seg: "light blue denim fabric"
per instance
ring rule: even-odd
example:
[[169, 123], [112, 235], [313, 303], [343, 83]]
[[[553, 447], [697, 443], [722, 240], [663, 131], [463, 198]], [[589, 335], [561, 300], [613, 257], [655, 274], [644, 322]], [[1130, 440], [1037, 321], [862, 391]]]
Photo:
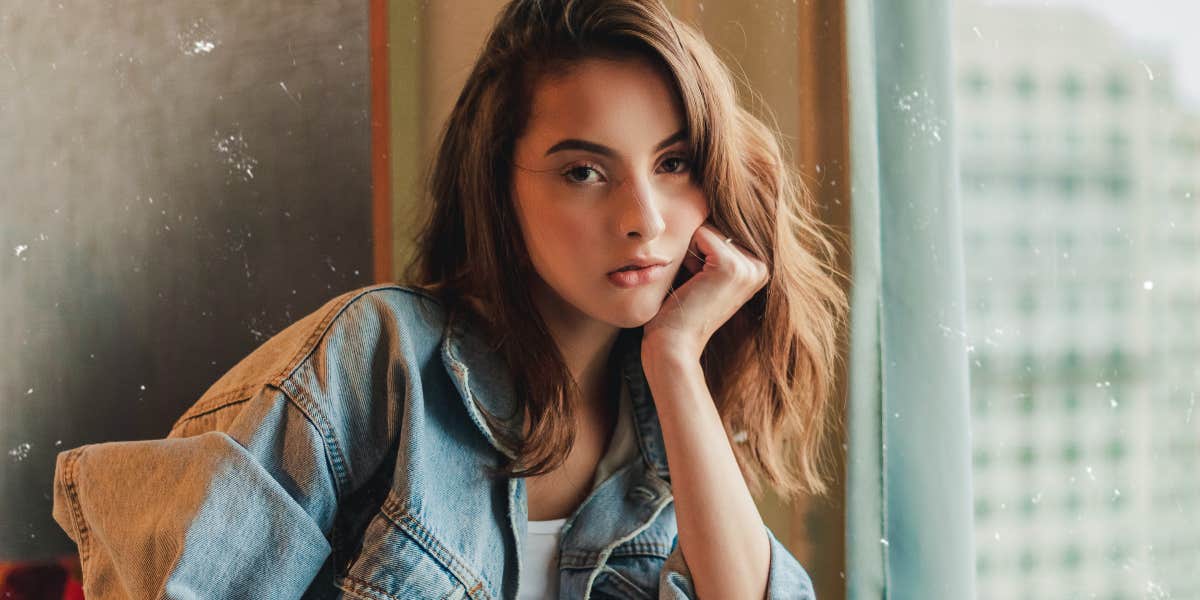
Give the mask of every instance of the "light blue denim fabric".
[[[514, 414], [513, 389], [502, 360], [474, 335], [456, 325], [443, 337], [444, 307], [431, 295], [412, 287], [382, 284], [358, 289], [339, 296], [271, 338], [222, 376], [175, 424], [165, 439], [88, 444], [57, 455], [52, 515], [79, 547], [88, 600], [115, 598], [264, 598], [460, 599], [515, 598], [521, 566], [518, 545], [528, 526], [524, 479], [489, 480], [483, 471], [511, 453], [486, 425], [476, 403], [499, 415]], [[617, 346], [620, 367], [631, 392], [639, 451], [636, 459], [620, 468], [596, 488], [565, 523], [560, 543], [560, 598], [695, 598], [692, 581], [676, 542], [676, 523], [662, 434], [640, 363], [640, 329], [624, 330]], [[769, 598], [815, 598], [808, 574], [768, 529], [771, 546]]]

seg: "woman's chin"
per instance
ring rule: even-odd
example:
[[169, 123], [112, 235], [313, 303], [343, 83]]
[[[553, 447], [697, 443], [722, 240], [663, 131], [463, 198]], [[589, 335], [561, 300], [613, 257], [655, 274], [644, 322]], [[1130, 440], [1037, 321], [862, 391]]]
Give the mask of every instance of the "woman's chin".
[[641, 327], [647, 323], [651, 319], [622, 319], [612, 323], [622, 329], [629, 329]]
[[622, 305], [620, 311], [616, 314], [612, 315], [612, 323], [622, 328], [634, 328], [643, 326], [657, 315], [661, 306], [661, 302], [639, 300], [626, 303]]

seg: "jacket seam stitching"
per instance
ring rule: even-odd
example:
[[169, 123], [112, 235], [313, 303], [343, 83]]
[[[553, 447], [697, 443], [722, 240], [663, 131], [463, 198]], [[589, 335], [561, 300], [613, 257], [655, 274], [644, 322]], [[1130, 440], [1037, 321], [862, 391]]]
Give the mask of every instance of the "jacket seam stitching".
[[[648, 520], [626, 536], [618, 539], [603, 548], [599, 554], [600, 566], [603, 567], [615, 548], [620, 545], [633, 539], [651, 526], [668, 504], [673, 503], [673, 497], [665, 496], [654, 509]], [[595, 579], [600, 572], [600, 569], [594, 569], [588, 578], [585, 583], [584, 596], [585, 600], [591, 596], [593, 586]], [[647, 474], [654, 475], [651, 470]]]
[[295, 385], [285, 386], [269, 385], [280, 391], [288, 401], [297, 407], [317, 430], [320, 435], [333, 468], [335, 486], [337, 487], [336, 494], [339, 505], [349, 487], [349, 477], [346, 466], [347, 461], [331, 425], [327, 417], [317, 404], [311, 400], [307, 393]]
[[[318, 428], [326, 442], [331, 461], [334, 465], [335, 481], [338, 488], [337, 494], [339, 502], [350, 487], [351, 475], [348, 471], [348, 463], [335, 434], [325, 415], [315, 403], [305, 394], [288, 392], [287, 388], [298, 371], [308, 365], [320, 339], [327, 334], [332, 323], [361, 297], [374, 292], [392, 289], [428, 298], [429, 296], [405, 286], [392, 284], [379, 284], [345, 294], [343, 300], [334, 304], [328, 311], [292, 359], [266, 383], [282, 390], [298, 406], [320, 416], [320, 423], [309, 414], [309, 418]], [[307, 407], [302, 405], [297, 397], [302, 396], [307, 401]], [[292, 388], [300, 388], [292, 384]]]
[[[645, 397], [648, 393], [646, 389], [647, 383], [643, 377], [634, 377], [640, 362], [640, 358], [634, 358], [631, 351], [621, 368], [621, 376], [625, 381], [630, 397], [635, 424], [635, 436], [641, 456], [643, 462], [661, 479], [669, 476], [669, 465], [666, 464], [665, 455], [661, 456], [649, 444], [654, 440], [647, 441], [647, 429], [653, 429], [648, 419], [657, 417], [643, 417], [638, 411], [646, 412], [644, 406], [648, 402]], [[639, 398], [640, 402], [635, 399], [635, 395]], [[636, 385], [638, 389], [636, 393], [634, 389]]]
[[248, 401], [254, 394], [250, 393], [271, 384], [267, 383], [256, 383], [243, 386], [211, 398], [202, 404], [198, 404], [190, 409], [178, 419], [171, 429], [174, 430], [188, 422], [203, 416], [208, 415], [230, 406]]
[[318, 342], [328, 331], [331, 325], [338, 317], [363, 296], [374, 292], [392, 289], [429, 298], [427, 294], [416, 291], [407, 286], [391, 284], [380, 284], [344, 294], [345, 299], [331, 307], [326, 315], [313, 331], [295, 355], [273, 378], [278, 382], [291, 378], [294, 374], [311, 356], [316, 347]]
[[[445, 567], [467, 588], [467, 592], [471, 597], [491, 598], [482, 585], [482, 580], [462, 561], [452, 552], [438, 541], [429, 530], [424, 527], [414, 515], [390, 496], [381, 507], [384, 515], [411, 537]], [[482, 592], [482, 596], [477, 596], [476, 592]]]
[[[189, 421], [245, 400], [264, 385], [273, 385], [278, 388], [295, 374], [317, 347], [317, 343], [329, 330], [331, 324], [358, 299], [367, 294], [386, 289], [395, 289], [438, 302], [433, 296], [408, 287], [394, 284], [379, 284], [379, 285], [356, 290], [353, 296], [348, 293], [343, 295], [347, 298], [332, 305], [293, 356], [275, 373], [264, 382], [243, 385], [208, 398], [187, 410], [172, 426], [172, 431]], [[230, 396], [236, 400], [229, 400]]]
[[67, 452], [66, 459], [66, 477], [64, 481], [64, 485], [67, 496], [73, 526], [79, 538], [79, 549], [81, 568], [84, 562], [89, 560], [91, 552], [90, 533], [82, 514], [82, 509], [79, 502], [77, 485], [78, 469], [77, 462], [82, 448]]
[[372, 584], [349, 575], [346, 575], [341, 578], [344, 586], [352, 588], [352, 593], [361, 594], [371, 597], [379, 597], [394, 600], [404, 600]]
[[[664, 544], [641, 542], [628, 547], [625, 543], [619, 548], [614, 548], [608, 558], [623, 557], [651, 556], [666, 559], [670, 554], [669, 546]], [[569, 565], [573, 567], [584, 567], [589, 568], [597, 566], [602, 552], [577, 550], [562, 552], [560, 560], [566, 562], [570, 561]]]
[[358, 299], [372, 292], [393, 289], [425, 298], [440, 304], [438, 299], [423, 291], [406, 286], [391, 284], [381, 284], [343, 294], [344, 298], [330, 307], [301, 346], [279, 371], [268, 377], [267, 381], [244, 385], [221, 393], [200, 401], [179, 417], [171, 427], [172, 432], [188, 421], [248, 399], [252, 392], [264, 385], [279, 387], [295, 373], [311, 355], [320, 339], [327, 333], [332, 322]]
[[670, 551], [668, 545], [650, 542], [639, 542], [637, 543], [631, 543], [624, 547], [613, 548], [612, 557], [652, 554], [656, 556], [667, 557]]
[[334, 304], [327, 312], [293, 356], [271, 379], [280, 382], [291, 377], [311, 356], [315, 350], [321, 338], [325, 336], [333, 322], [339, 316], [360, 297], [367, 291], [360, 291], [351, 298], [348, 293], [343, 300]]
[[[283, 387], [266, 384], [263, 388], [272, 387], [282, 394], [286, 401], [295, 406], [305, 417], [308, 422], [316, 429], [322, 440], [322, 444], [332, 466], [334, 478], [336, 505], [341, 506], [344, 490], [349, 486], [344, 465], [345, 460], [327, 417], [315, 403], [311, 402], [303, 391], [294, 393]], [[332, 519], [327, 537], [331, 545], [331, 553], [336, 561], [341, 552], [340, 530], [336, 514]], [[309, 401], [303, 403], [296, 397], [300, 396]]]

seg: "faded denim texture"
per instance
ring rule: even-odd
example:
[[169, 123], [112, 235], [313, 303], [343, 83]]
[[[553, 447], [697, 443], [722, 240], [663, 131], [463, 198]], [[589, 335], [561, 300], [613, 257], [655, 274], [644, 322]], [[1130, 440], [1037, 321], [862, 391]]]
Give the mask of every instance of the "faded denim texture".
[[[511, 453], [485, 424], [479, 405], [499, 415], [515, 414], [512, 384], [499, 356], [456, 323], [444, 336], [445, 308], [424, 290], [383, 283], [342, 294], [265, 342], [215, 382], [176, 422], [165, 439], [90, 444], [59, 453], [55, 472], [53, 516], [79, 547], [87, 598], [263, 598], [460, 599], [515, 598], [521, 567], [518, 547], [528, 525], [524, 479], [489, 480], [483, 471]], [[662, 434], [640, 362], [640, 329], [623, 330], [615, 351], [633, 403], [639, 454], [599, 485], [565, 523], [560, 543], [560, 598], [695, 598], [692, 581], [676, 542], [677, 529]], [[769, 598], [815, 598], [808, 574], [768, 529], [771, 546]]]

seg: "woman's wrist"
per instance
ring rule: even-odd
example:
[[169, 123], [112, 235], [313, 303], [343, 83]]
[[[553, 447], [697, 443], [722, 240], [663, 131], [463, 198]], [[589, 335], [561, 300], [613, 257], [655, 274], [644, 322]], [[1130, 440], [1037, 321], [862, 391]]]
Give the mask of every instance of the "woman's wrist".
[[658, 335], [642, 339], [641, 356], [644, 370], [654, 369], [659, 370], [674, 370], [685, 369], [693, 365], [699, 366], [701, 350], [694, 344], [677, 336], [673, 337]]

